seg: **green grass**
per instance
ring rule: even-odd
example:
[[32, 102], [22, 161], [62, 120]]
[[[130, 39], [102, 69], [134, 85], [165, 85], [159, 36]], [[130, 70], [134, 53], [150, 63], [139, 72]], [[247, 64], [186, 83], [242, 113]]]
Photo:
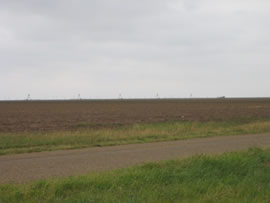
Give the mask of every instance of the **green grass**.
[[259, 149], [251, 149], [246, 152], [241, 152], [229, 153], [217, 156], [197, 156], [182, 160], [168, 161], [157, 163], [151, 163], [140, 166], [108, 172], [90, 174], [85, 176], [76, 176], [67, 178], [46, 180], [26, 184], [10, 185], [4, 185], [0, 186], [0, 202], [105, 202], [208, 202], [270, 202], [270, 149], [263, 150]]
[[90, 129], [82, 129], [74, 131], [41, 132], [8, 133], [0, 133], [0, 155], [15, 153], [34, 152], [54, 150], [65, 149], [70, 149], [100, 146], [120, 145], [124, 144], [139, 143], [153, 142], [175, 140], [187, 139], [204, 137], [219, 136], [232, 135], [266, 133], [270, 132], [270, 119], [265, 120], [253, 120], [231, 121], [194, 122], [190, 121], [154, 123], [150, 124], [137, 124], [128, 126], [124, 126], [116, 128]]

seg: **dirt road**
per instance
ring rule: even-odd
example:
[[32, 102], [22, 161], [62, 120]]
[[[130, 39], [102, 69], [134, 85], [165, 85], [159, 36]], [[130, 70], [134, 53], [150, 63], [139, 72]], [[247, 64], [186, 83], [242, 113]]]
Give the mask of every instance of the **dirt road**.
[[236, 136], [218, 137], [166, 142], [142, 144], [138, 144], [119, 146], [73, 150], [46, 152], [26, 154], [0, 156], [0, 183], [17, 182], [23, 182], [53, 177], [57, 177], [84, 174], [93, 171], [100, 171], [126, 167], [147, 162], [187, 157], [197, 154], [216, 154], [233, 151], [244, 150], [251, 147], [270, 147], [270, 134], [263, 135], [252, 135]]

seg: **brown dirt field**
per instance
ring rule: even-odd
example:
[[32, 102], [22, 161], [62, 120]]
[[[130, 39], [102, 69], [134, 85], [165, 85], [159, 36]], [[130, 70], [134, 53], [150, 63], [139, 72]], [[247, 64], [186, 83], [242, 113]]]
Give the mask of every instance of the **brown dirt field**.
[[217, 154], [234, 151], [245, 150], [251, 147], [270, 147], [270, 135], [264, 134], [266, 135], [248, 135], [236, 136], [216, 137], [167, 142], [140, 144], [118, 146], [98, 148], [94, 148], [75, 150], [68, 150], [15, 155], [6, 155], [0, 157], [0, 183], [23, 182], [53, 177], [58, 177], [85, 174], [94, 171], [100, 171], [116, 169], [144, 163], [172, 159], [184, 158], [198, 154]]
[[270, 99], [263, 99], [167, 99], [145, 100], [92, 100], [70, 101], [26, 101], [0, 102], [0, 132], [7, 132], [53, 130], [67, 130], [85, 127], [90, 128], [104, 127], [145, 122], [155, 122], [175, 120], [190, 120], [197, 121], [224, 120], [246, 118], [270, 118]]

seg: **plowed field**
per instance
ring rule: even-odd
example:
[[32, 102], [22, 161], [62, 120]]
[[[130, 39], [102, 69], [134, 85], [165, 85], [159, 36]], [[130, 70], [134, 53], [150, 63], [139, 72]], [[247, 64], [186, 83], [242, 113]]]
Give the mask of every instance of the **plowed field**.
[[64, 101], [26, 101], [0, 102], [0, 132], [45, 131], [61, 130], [83, 128], [91, 128], [106, 127], [145, 122], [155, 122], [175, 120], [209, 121], [214, 120], [226, 120], [246, 118], [265, 118], [270, 117], [270, 99], [157, 99], [155, 100], [96, 100]]

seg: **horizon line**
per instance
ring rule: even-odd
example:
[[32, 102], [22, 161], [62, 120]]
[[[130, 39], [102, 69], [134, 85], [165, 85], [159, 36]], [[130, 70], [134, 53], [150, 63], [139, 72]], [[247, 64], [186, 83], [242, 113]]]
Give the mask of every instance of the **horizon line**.
[[0, 102], [12, 102], [12, 101], [16, 102], [20, 102], [25, 101], [25, 102], [44, 101], [113, 101], [132, 100], [186, 100], [191, 99], [189, 100], [200, 99], [270, 99], [270, 97], [232, 97], [220, 96], [218, 97], [161, 97], [157, 98], [153, 97], [137, 97], [133, 98], [129, 97], [124, 98], [71, 98], [67, 99], [63, 98], [57, 99], [15, 99], [0, 99]]

